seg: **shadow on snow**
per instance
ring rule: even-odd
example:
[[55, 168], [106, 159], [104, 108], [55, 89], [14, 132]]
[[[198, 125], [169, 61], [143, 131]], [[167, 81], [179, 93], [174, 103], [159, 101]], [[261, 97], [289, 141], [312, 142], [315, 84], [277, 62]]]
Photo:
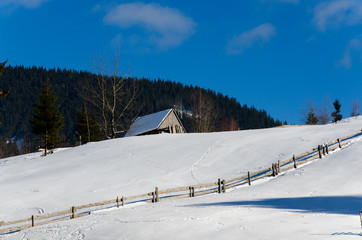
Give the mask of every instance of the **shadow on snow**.
[[341, 214], [347, 214], [354, 215], [359, 214], [359, 210], [362, 209], [362, 196], [312, 196], [310, 197], [282, 198], [274, 198], [249, 201], [222, 202], [188, 205], [188, 207], [200, 207], [223, 206], [248, 206], [266, 208], [286, 209], [290, 210], [294, 210], [304, 212], [318, 213]]

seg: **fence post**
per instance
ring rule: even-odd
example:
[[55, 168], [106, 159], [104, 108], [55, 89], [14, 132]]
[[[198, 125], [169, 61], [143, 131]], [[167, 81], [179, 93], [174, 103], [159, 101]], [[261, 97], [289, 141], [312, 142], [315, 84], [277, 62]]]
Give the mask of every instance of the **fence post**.
[[250, 172], [248, 170], [248, 184], [251, 185], [251, 183]]
[[189, 194], [190, 197], [192, 197], [192, 187], [190, 185], [189, 189], [190, 193]]
[[280, 173], [280, 160], [278, 160], [278, 173]]
[[159, 194], [158, 187], [155, 187], [156, 203], [157, 202], [159, 202]]
[[276, 175], [276, 168], [274, 162], [272, 165], [272, 174], [274, 178]]
[[124, 201], [125, 203], [123, 195], [121, 199], [122, 203], [122, 206], [124, 206]]
[[225, 181], [226, 180], [222, 180], [222, 183], [221, 181], [223, 188], [223, 192], [225, 193], [226, 192]]
[[321, 147], [321, 145], [318, 145], [319, 158], [322, 158]]
[[325, 145], [326, 149], [326, 153], [329, 154], [328, 144]]
[[72, 206], [71, 209], [71, 214], [72, 212], [71, 219], [73, 219], [75, 218], [75, 214], [76, 210], [75, 206]]
[[337, 140], [339, 144], [339, 148], [341, 148], [341, 142], [339, 138]]
[[273, 167], [274, 176], [278, 175], [277, 174], [276, 170], [276, 166], [275, 163], [272, 165]]
[[218, 193], [221, 193], [221, 180], [219, 177], [218, 182]]
[[192, 189], [192, 197], [195, 197], [195, 191], [193, 186]]
[[322, 145], [323, 153], [324, 157], [326, 154], [326, 152], [325, 145]]
[[155, 192], [152, 192], [152, 203], [156, 202], [155, 201]]
[[32, 227], [36, 226], [35, 225], [34, 219], [34, 215], [32, 215], [31, 218], [32, 223]]
[[297, 168], [296, 160], [295, 155], [293, 155], [294, 167], [295, 168]]

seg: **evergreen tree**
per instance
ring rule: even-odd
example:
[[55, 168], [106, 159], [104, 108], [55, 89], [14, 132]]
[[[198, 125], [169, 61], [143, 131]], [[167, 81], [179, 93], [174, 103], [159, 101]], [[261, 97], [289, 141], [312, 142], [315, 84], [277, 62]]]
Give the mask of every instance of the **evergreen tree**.
[[[4, 98], [8, 95], [9, 91], [9, 90], [0, 89], [0, 98]], [[2, 63], [0, 63], [0, 76], [2, 75], [5, 69], [5, 67], [7, 63], [7, 61], [6, 61]], [[1, 120], [0, 123], [1, 125]]]
[[335, 110], [331, 115], [333, 118], [333, 122], [336, 123], [336, 122], [341, 120], [342, 118], [342, 114], [341, 116], [340, 111], [341, 105], [338, 99], [337, 98], [333, 104], [335, 109]]
[[40, 99], [33, 109], [32, 118], [31, 116], [30, 122], [33, 134], [40, 136], [43, 142], [44, 147], [45, 151], [44, 154], [46, 157], [48, 149], [54, 148], [59, 142], [59, 133], [63, 126], [63, 117], [59, 110], [60, 106], [56, 104], [58, 98], [53, 92], [49, 83], [49, 78], [44, 85], [40, 95]]
[[7, 61], [6, 61], [2, 63], [0, 63], [0, 77], [2, 75], [5, 69], [5, 64], [6, 66]]
[[5, 69], [5, 65], [7, 64], [7, 61], [6, 61], [2, 63], [0, 63], [0, 76], [1, 76]]
[[314, 112], [313, 111], [313, 107], [310, 107], [309, 110], [309, 112], [307, 116], [306, 124], [309, 125], [316, 125], [318, 122], [319, 121], [317, 117], [316, 117]]
[[[0, 63], [0, 76], [2, 75], [5, 69], [5, 67], [7, 63], [7, 61], [6, 61], [2, 63]], [[6, 90], [0, 89], [0, 97], [4, 98], [5, 97], [6, 97], [9, 92], [9, 90]]]

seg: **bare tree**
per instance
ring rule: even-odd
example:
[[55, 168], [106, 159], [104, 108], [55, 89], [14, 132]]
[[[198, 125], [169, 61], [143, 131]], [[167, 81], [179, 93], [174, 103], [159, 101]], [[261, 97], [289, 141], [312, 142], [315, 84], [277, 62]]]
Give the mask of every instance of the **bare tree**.
[[77, 112], [78, 121], [75, 123], [76, 133], [79, 138], [80, 141], [85, 143], [94, 141], [98, 141], [103, 140], [103, 135], [99, 126], [99, 122], [94, 112], [90, 113], [86, 104], [84, 104], [84, 107]]
[[[131, 111], [131, 107], [137, 97], [136, 84], [135, 80], [129, 79], [129, 71], [125, 74], [121, 75], [119, 70], [120, 66], [119, 63], [120, 55], [116, 53], [114, 57], [111, 61], [111, 67], [108, 68], [103, 56], [93, 59], [93, 70], [96, 76], [94, 80], [96, 84], [92, 84], [93, 87], [89, 89], [86, 99], [89, 102], [97, 109], [99, 117], [101, 121], [99, 125], [102, 129], [104, 136], [109, 139], [111, 138], [115, 138], [118, 132], [117, 127], [125, 128], [124, 119]], [[130, 119], [135, 117], [128, 116]]]
[[222, 125], [222, 131], [235, 131], [240, 129], [238, 124], [236, 120], [231, 116], [223, 120]]
[[329, 96], [326, 96], [323, 101], [321, 105], [318, 109], [318, 119], [320, 124], [327, 124], [331, 119], [331, 108], [332, 104], [330, 99]]
[[108, 121], [106, 115], [106, 87], [107, 83], [106, 74], [106, 66], [104, 56], [97, 56], [92, 59], [92, 69], [95, 75], [95, 78], [90, 77], [90, 82], [95, 81], [95, 84], [91, 83], [89, 87], [84, 94], [84, 99], [88, 102], [92, 104], [96, 109], [97, 115], [99, 115], [101, 120], [99, 125], [103, 132], [104, 137], [108, 137]]
[[109, 88], [110, 88], [106, 98], [106, 106], [110, 114], [110, 122], [111, 138], [115, 138], [117, 131], [116, 125], [126, 114], [136, 97], [136, 88], [134, 80], [133, 82], [133, 86], [131, 86], [131, 95], [127, 96], [125, 88], [126, 84], [126, 77], [128, 77], [129, 72], [122, 77], [119, 73], [119, 55], [120, 54], [116, 55], [112, 61], [112, 73], [110, 74], [110, 78], [109, 82], [110, 84]]
[[359, 110], [360, 107], [358, 99], [357, 101], [356, 99], [353, 103], [352, 107], [352, 111], [351, 116], [354, 117], [358, 116], [360, 115]]
[[89, 143], [91, 140], [90, 124], [90, 121], [87, 107], [85, 105], [84, 107], [84, 111], [86, 126], [87, 132], [86, 130], [87, 134], [87, 139]]
[[192, 104], [192, 108], [194, 112], [193, 119], [194, 117], [194, 128], [195, 132], [210, 132], [214, 130], [214, 127], [216, 115], [215, 110], [216, 112], [215, 106], [213, 106], [213, 103], [209, 96], [203, 93], [201, 88], [196, 88], [197, 93], [194, 95]]

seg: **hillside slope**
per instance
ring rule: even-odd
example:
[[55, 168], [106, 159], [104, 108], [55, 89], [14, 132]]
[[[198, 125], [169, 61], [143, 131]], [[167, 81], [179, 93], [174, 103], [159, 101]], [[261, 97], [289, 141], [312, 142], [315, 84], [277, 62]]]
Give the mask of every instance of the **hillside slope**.
[[[168, 239], [195, 239], [238, 239], [242, 238], [259, 239], [358, 239], [362, 236], [358, 211], [362, 205], [362, 193], [360, 189], [362, 162], [362, 142], [360, 136], [354, 143], [323, 158], [273, 178], [267, 178], [254, 183], [251, 187], [243, 186], [225, 193], [150, 204], [131, 204], [119, 209], [113, 208], [92, 213], [89, 217], [27, 229], [15, 234], [0, 235], [0, 239]], [[137, 193], [151, 190], [156, 185], [163, 187], [175, 186], [213, 180], [217, 177], [232, 177], [248, 170], [268, 165], [278, 159], [283, 159], [293, 153], [305, 151], [319, 143], [330, 140], [357, 130], [361, 128], [362, 118], [345, 120], [341, 123], [324, 126], [285, 128], [210, 134], [164, 135], [121, 139], [83, 146], [78, 148], [65, 150], [44, 158], [29, 155], [0, 161], [0, 191], [10, 194], [1, 194], [1, 201], [7, 209], [0, 219], [6, 216], [16, 215], [20, 212], [29, 214], [41, 207], [47, 212], [75, 201], [105, 199], [116, 193]]]
[[361, 129], [362, 121], [361, 117], [357, 119], [347, 119], [337, 124], [332, 124], [321, 126], [309, 126], [289, 128], [281, 128], [201, 134], [159, 135], [124, 138], [93, 143], [57, 152], [46, 157], [40, 157], [40, 153], [23, 155], [0, 160], [0, 192], [5, 193], [0, 195], [0, 201], [7, 209], [0, 212], [0, 219], [9, 220], [21, 218], [45, 212], [51, 212], [67, 209], [71, 206], [111, 199], [117, 196], [127, 196], [150, 192], [157, 186], [162, 189], [199, 183], [213, 182], [220, 178], [228, 179], [242, 175], [249, 171], [253, 171], [270, 166], [272, 163], [289, 158], [294, 154], [298, 154], [324, 143], [349, 134]]

